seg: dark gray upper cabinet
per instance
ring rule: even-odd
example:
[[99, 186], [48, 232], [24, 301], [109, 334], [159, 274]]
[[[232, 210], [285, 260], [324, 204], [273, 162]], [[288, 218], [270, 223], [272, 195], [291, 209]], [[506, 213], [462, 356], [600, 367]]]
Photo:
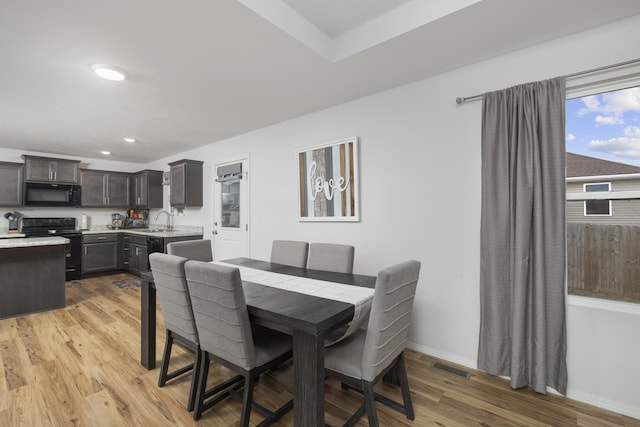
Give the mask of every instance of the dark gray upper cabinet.
[[22, 157], [25, 161], [25, 181], [44, 182], [49, 182], [75, 184], [79, 184], [79, 165], [80, 161], [24, 155]]
[[0, 206], [23, 206], [23, 163], [0, 162]]
[[121, 172], [81, 169], [80, 172], [82, 189], [81, 204], [84, 207], [128, 207], [130, 198], [130, 174]]
[[203, 161], [198, 161], [185, 159], [170, 163], [169, 162], [171, 183], [170, 186], [170, 205], [173, 207], [203, 207]]
[[163, 208], [162, 171], [150, 170], [144, 170], [133, 175], [131, 183], [131, 194], [130, 207], [135, 208]]

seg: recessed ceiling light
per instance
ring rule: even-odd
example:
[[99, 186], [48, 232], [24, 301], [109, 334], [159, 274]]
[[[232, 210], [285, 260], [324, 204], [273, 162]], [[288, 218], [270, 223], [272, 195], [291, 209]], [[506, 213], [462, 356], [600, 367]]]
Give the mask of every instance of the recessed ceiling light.
[[125, 79], [128, 75], [126, 71], [118, 67], [113, 66], [105, 64], [93, 64], [91, 67], [96, 74], [102, 78], [114, 81], [121, 81]]
[[135, 140], [137, 139], [127, 137], [123, 138], [124, 141], [129, 143], [133, 143], [137, 141]]
[[100, 152], [104, 155], [109, 155], [112, 153], [109, 151], [102, 151]]

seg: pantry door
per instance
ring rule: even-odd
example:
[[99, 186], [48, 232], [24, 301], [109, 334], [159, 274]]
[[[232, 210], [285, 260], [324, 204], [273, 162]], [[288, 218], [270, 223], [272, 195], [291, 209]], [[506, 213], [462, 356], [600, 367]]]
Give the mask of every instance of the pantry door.
[[227, 162], [215, 165], [214, 173], [215, 177], [214, 188], [214, 218], [213, 222], [214, 260], [221, 260], [239, 257], [249, 257], [249, 175], [248, 171], [249, 163], [247, 158], [231, 162]]

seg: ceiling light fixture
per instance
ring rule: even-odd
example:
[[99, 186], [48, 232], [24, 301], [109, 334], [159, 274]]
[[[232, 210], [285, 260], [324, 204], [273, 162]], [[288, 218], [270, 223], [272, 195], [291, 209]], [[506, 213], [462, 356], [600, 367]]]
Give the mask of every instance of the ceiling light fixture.
[[109, 151], [102, 151], [100, 152], [104, 155], [109, 155], [112, 153]]
[[113, 66], [105, 64], [93, 64], [91, 67], [96, 74], [102, 78], [114, 81], [121, 81], [125, 79], [128, 75], [126, 71], [118, 67]]
[[132, 143], [136, 142], [136, 139], [128, 137], [124, 137], [123, 140], [128, 143]]

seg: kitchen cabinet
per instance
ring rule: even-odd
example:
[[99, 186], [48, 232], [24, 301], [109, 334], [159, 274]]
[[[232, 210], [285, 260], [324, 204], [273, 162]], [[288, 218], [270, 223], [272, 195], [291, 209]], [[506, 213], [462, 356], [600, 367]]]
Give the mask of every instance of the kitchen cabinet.
[[86, 207], [123, 207], [125, 208], [129, 206], [130, 178], [130, 174], [126, 173], [96, 170], [80, 169], [81, 182], [81, 206]]
[[22, 163], [0, 162], [0, 206], [22, 206], [23, 202], [23, 173], [24, 169]]
[[25, 161], [25, 181], [79, 184], [79, 165], [80, 161], [23, 155], [22, 157]]
[[183, 159], [175, 162], [169, 163], [171, 183], [170, 184], [170, 205], [173, 207], [203, 207], [203, 162], [199, 161]]
[[154, 208], [163, 208], [163, 202], [162, 177], [163, 172], [154, 170], [144, 170], [133, 175], [131, 183], [131, 194], [130, 207], [135, 208], [145, 208], [149, 209]]
[[100, 233], [98, 234], [89, 234], [83, 236], [82, 274], [86, 274], [95, 273], [114, 270], [118, 269], [118, 233]]
[[123, 270], [130, 271], [131, 258], [130, 245], [131, 234], [127, 233], [119, 233], [119, 249], [118, 268]]
[[145, 271], [149, 271], [148, 264], [147, 236], [143, 236], [131, 235], [130, 242], [130, 270], [132, 273], [139, 274]]

